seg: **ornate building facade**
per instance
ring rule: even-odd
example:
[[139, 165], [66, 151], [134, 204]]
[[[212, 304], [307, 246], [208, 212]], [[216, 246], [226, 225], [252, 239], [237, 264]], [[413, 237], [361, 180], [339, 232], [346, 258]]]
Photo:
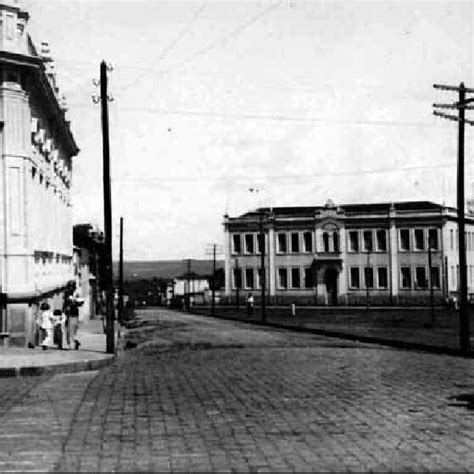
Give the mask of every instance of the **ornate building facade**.
[[[428, 202], [409, 202], [339, 205], [329, 200], [325, 206], [262, 208], [233, 218], [225, 215], [225, 293], [227, 302], [233, 302], [239, 293], [243, 299], [250, 290], [258, 300], [261, 278], [261, 247], [265, 241], [265, 272], [266, 292], [269, 303], [282, 304], [293, 302], [305, 304], [332, 305], [378, 304], [383, 305], [428, 304], [432, 294], [436, 303], [456, 293], [459, 285], [457, 214], [455, 209]], [[467, 269], [469, 292], [474, 294], [474, 217], [467, 215], [466, 222]]]
[[5, 345], [23, 346], [33, 342], [35, 329], [34, 322], [39, 303], [48, 299], [54, 308], [62, 306], [63, 291], [68, 281], [73, 279], [72, 255], [73, 251], [72, 213], [70, 191], [72, 172], [72, 159], [79, 151], [67, 120], [64, 99], [59, 93], [54, 68], [47, 43], [42, 43], [39, 50], [33, 43], [27, 31], [28, 13], [20, 7], [17, 0], [0, 0], [0, 142], [2, 157], [0, 188], [0, 283], [3, 304], [0, 319], [1, 342]]

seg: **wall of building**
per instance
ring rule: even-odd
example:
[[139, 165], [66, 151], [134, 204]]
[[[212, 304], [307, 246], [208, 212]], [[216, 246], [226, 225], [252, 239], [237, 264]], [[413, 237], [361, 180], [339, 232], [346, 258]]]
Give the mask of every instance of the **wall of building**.
[[0, 170], [0, 237], [1, 293], [6, 296], [7, 303], [2, 309], [0, 332], [9, 333], [8, 345], [26, 345], [35, 341], [34, 321], [40, 301], [49, 301], [54, 308], [62, 308], [64, 286], [73, 278], [72, 263], [72, 211], [69, 192], [71, 180], [71, 156], [76, 146], [71, 137], [67, 135], [68, 125], [57, 101], [55, 88], [50, 86], [46, 75], [29, 62], [33, 53], [30, 49], [25, 28], [28, 15], [17, 6], [7, 7], [3, 3], [0, 7], [0, 41], [3, 46], [2, 51], [9, 51], [23, 56], [25, 63], [20, 59], [13, 64], [0, 50], [0, 116], [3, 122], [1, 133], [2, 166]]

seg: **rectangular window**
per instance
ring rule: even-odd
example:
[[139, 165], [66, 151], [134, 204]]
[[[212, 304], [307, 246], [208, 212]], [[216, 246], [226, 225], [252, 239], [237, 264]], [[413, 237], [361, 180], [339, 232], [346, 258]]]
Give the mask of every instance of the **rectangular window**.
[[416, 283], [415, 281], [416, 288], [427, 288], [427, 284], [426, 273], [425, 267], [416, 267], [415, 271], [416, 279]]
[[307, 252], [312, 252], [313, 250], [313, 233], [311, 232], [304, 232], [303, 236], [304, 244], [304, 251]]
[[432, 267], [431, 270], [431, 275], [432, 281], [431, 279], [431, 284], [433, 288], [440, 288], [440, 268], [438, 267]]
[[450, 249], [453, 250], [454, 248], [454, 232], [452, 228], [450, 231]]
[[364, 230], [363, 233], [364, 251], [368, 252], [372, 252], [373, 250], [373, 244], [372, 231], [370, 230]]
[[373, 273], [373, 268], [371, 267], [365, 267], [364, 270], [365, 287], [368, 288], [373, 288], [374, 284]]
[[299, 234], [297, 233], [291, 233], [291, 252], [296, 253], [300, 252], [299, 251]]
[[400, 234], [400, 250], [405, 251], [409, 251], [410, 249], [410, 236], [409, 229], [400, 229], [399, 236]]
[[300, 280], [300, 272], [299, 268], [292, 268], [291, 271], [291, 278], [292, 288], [300, 288], [301, 283]]
[[254, 287], [254, 269], [252, 268], [248, 268], [246, 269], [245, 270], [245, 276], [246, 282], [245, 282], [247, 290], [248, 289], [253, 289]]
[[353, 288], [360, 288], [360, 281], [359, 268], [357, 267], [351, 267], [350, 270], [350, 287]]
[[287, 269], [285, 268], [279, 268], [278, 271], [278, 284], [280, 289], [286, 289], [287, 287]]
[[381, 288], [386, 289], [388, 286], [388, 281], [387, 268], [385, 267], [380, 267], [377, 269], [378, 277], [378, 287]]
[[304, 269], [304, 284], [305, 288], [312, 288], [314, 287], [313, 278], [313, 271], [311, 267]]
[[242, 272], [240, 268], [234, 268], [233, 271], [233, 288], [236, 289], [241, 289], [242, 287]]
[[233, 234], [233, 252], [237, 254], [240, 254], [242, 250], [241, 245], [241, 235], [239, 234]]
[[352, 252], [358, 252], [359, 250], [359, 232], [357, 231], [350, 231], [349, 234], [349, 250]]
[[245, 234], [245, 252], [250, 254], [254, 253], [254, 235], [252, 234]]
[[424, 230], [422, 229], [415, 229], [414, 232], [414, 246], [415, 250], [424, 250]]
[[428, 242], [432, 249], [436, 250], [440, 249], [439, 248], [438, 229], [429, 229], [428, 234]]
[[386, 252], [387, 250], [387, 245], [386, 230], [384, 229], [380, 229], [376, 231], [377, 246], [377, 250], [382, 252]]
[[456, 278], [454, 266], [451, 266], [451, 281], [452, 287], [456, 288]]
[[406, 289], [411, 289], [411, 271], [410, 267], [401, 267], [401, 288]]
[[277, 233], [278, 247], [278, 252], [281, 253], [286, 253], [287, 251], [287, 243], [286, 234], [284, 233], [279, 233], [278, 235]]

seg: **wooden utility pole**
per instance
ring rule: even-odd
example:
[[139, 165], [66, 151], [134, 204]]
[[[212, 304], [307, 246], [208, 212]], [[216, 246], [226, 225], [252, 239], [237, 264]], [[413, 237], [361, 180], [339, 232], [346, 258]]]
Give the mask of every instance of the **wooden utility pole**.
[[[465, 208], [464, 185], [464, 152], [465, 124], [474, 125], [474, 121], [465, 119], [465, 110], [474, 108], [468, 104], [474, 102], [474, 98], [466, 99], [466, 93], [474, 93], [474, 89], [467, 89], [463, 82], [458, 86], [452, 86], [435, 84], [434, 88], [442, 90], [458, 92], [458, 101], [451, 104], [432, 104], [435, 108], [434, 115], [458, 122], [458, 153], [457, 176], [457, 210], [458, 232], [459, 267], [460, 297], [459, 320], [459, 341], [461, 353], [468, 354], [470, 347], [470, 325], [468, 309], [467, 288], [467, 275], [466, 256], [465, 233]], [[436, 109], [458, 109], [458, 116], [443, 113]]]
[[115, 344], [114, 321], [115, 317], [114, 304], [114, 290], [113, 279], [112, 256], [112, 216], [111, 195], [110, 172], [109, 120], [108, 115], [108, 105], [107, 74], [108, 68], [104, 60], [100, 65], [100, 95], [102, 126], [103, 148], [103, 187], [104, 209], [105, 250], [106, 310], [106, 352], [112, 354], [115, 352]]
[[187, 259], [187, 293], [185, 296], [185, 305], [188, 311], [189, 311], [191, 307], [190, 300], [190, 296], [191, 290], [190, 286], [191, 270], [191, 259]]
[[265, 288], [266, 284], [265, 271], [265, 236], [263, 222], [264, 213], [263, 209], [260, 209], [259, 217], [260, 231], [259, 235], [260, 239], [261, 266], [261, 277], [260, 281], [261, 291], [261, 322], [264, 323], [266, 322], [266, 301]]
[[[369, 279], [370, 269], [370, 250], [371, 249], [367, 248], [367, 265], [365, 277], [366, 293], [366, 312], [369, 312], [370, 306], [370, 294], [369, 283], [367, 280]], [[373, 280], [373, 274], [372, 276], [372, 282]]]
[[431, 309], [430, 313], [431, 317], [430, 323], [431, 327], [434, 327], [435, 321], [434, 304], [433, 281], [432, 255], [432, 244], [431, 240], [429, 240], [428, 245], [428, 256], [429, 274], [430, 296], [430, 309]]
[[[239, 308], [240, 306], [240, 281], [236, 281], [236, 308]], [[239, 267], [238, 263], [238, 259], [236, 257], [235, 262], [235, 268], [237, 271], [237, 275], [238, 273]]]
[[213, 243], [213, 266], [212, 283], [212, 287], [211, 292], [212, 296], [211, 309], [211, 315], [215, 317], [215, 286], [216, 266], [216, 248], [217, 244]]
[[120, 217], [120, 246], [119, 269], [119, 284], [118, 307], [118, 311], [119, 321], [122, 325], [124, 321], [124, 312], [123, 289], [124, 291], [123, 284], [123, 226], [123, 217]]
[[215, 317], [215, 299], [216, 281], [217, 283], [216, 276], [216, 259], [217, 255], [222, 253], [222, 246], [215, 243], [210, 243], [206, 245], [205, 254], [208, 255], [212, 255], [213, 259], [213, 265], [212, 278], [210, 283], [211, 287], [211, 315]]

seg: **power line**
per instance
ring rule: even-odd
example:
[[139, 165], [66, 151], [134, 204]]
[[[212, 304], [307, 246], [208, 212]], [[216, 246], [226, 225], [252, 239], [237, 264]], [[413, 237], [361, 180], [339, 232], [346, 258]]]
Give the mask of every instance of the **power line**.
[[[155, 68], [149, 68], [137, 66], [132, 66], [128, 64], [124, 65], [120, 65], [120, 69], [128, 69], [142, 71], [146, 73], [166, 74], [192, 61], [229, 40], [236, 37], [244, 30], [258, 21], [280, 5], [281, 1], [271, 5], [258, 14], [252, 17], [231, 31], [218, 38], [213, 40], [201, 49], [195, 52], [189, 57], [169, 69], [164, 69], [160, 70]], [[206, 6], [205, 1], [196, 11], [191, 19], [180, 32], [164, 49], [158, 57], [157, 61], [161, 61], [173, 48], [189, 31], [191, 27], [200, 15]], [[70, 63], [70, 68], [78, 70], [77, 64], [91, 65], [96, 64], [90, 61], [80, 60], [73, 61], [68, 58], [62, 58], [58, 57], [55, 59], [59, 62]], [[123, 91], [129, 88], [145, 76], [143, 73], [130, 84], [125, 86], [119, 90]]]
[[[166, 56], [179, 42], [190, 30], [192, 26], [198, 18], [206, 6], [204, 1], [200, 6], [195, 12], [192, 17], [184, 26], [178, 34], [162, 51], [158, 57], [156, 61], [159, 62], [163, 60]], [[135, 85], [138, 82], [146, 75], [146, 71], [144, 73], [135, 78], [134, 81], [118, 90], [120, 91], [124, 91]], [[155, 68], [147, 72], [159, 72]]]
[[[296, 175], [274, 175], [262, 177], [261, 179], [267, 181], [310, 180], [308, 179], [346, 176], [365, 175], [388, 173], [402, 172], [450, 168], [455, 167], [455, 164], [447, 164], [411, 166], [395, 168], [382, 168], [371, 170], [345, 170], [322, 173], [315, 173]], [[126, 181], [131, 182], [181, 182], [185, 183], [190, 182], [207, 182], [211, 181], [216, 182], [244, 182], [248, 184], [250, 178], [247, 176], [238, 176], [228, 177], [224, 176], [210, 177], [202, 177], [190, 176], [188, 177], [175, 177], [177, 178], [168, 177], [116, 178], [111, 181], [116, 182], [122, 182]]]
[[241, 25], [234, 29], [228, 33], [214, 40], [209, 43], [204, 47], [196, 52], [188, 58], [179, 63], [175, 66], [165, 71], [167, 73], [173, 70], [179, 69], [180, 67], [185, 65], [195, 60], [196, 58], [205, 54], [216, 47], [220, 46], [227, 41], [232, 38], [236, 38], [240, 33], [250, 26], [254, 24], [273, 10], [280, 6], [281, 2], [279, 1], [275, 4], [271, 5], [258, 14], [252, 17]]
[[[214, 118], [248, 120], [256, 120], [303, 123], [330, 123], [360, 125], [402, 126], [408, 127], [441, 128], [435, 123], [401, 121], [397, 120], [355, 119], [320, 117], [303, 117], [275, 114], [235, 113], [228, 113], [213, 111], [204, 111], [177, 109], [165, 109], [146, 107], [140, 107], [119, 107], [121, 112], [143, 112], [151, 114], [191, 117]], [[90, 104], [76, 103], [72, 103], [71, 106], [78, 107], [90, 107]]]

